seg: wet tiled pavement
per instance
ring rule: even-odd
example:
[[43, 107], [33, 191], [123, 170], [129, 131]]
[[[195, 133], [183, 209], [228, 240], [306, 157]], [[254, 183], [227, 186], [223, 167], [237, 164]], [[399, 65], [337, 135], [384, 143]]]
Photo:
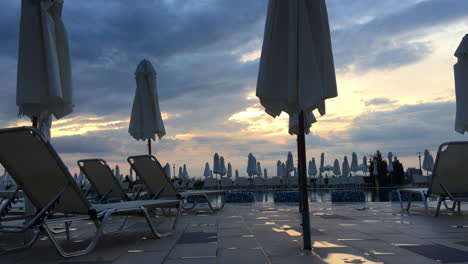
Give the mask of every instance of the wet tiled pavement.
[[[313, 247], [313, 252], [302, 251], [301, 246], [301, 235], [300, 216], [295, 205], [275, 203], [227, 204], [223, 210], [213, 213], [205, 208], [186, 212], [179, 220], [176, 233], [172, 236], [155, 240], [146, 228], [144, 220], [134, 217], [129, 219], [128, 227], [124, 232], [103, 237], [91, 254], [80, 257], [65, 259], [59, 256], [52, 245], [45, 237], [30, 249], [17, 253], [0, 256], [0, 263], [178, 263], [285, 263], [289, 264], [302, 263], [468, 263], [468, 217], [446, 211], [437, 218], [425, 215], [421, 206], [417, 207], [410, 213], [402, 213], [398, 203], [384, 202], [375, 202], [344, 204], [320, 203], [310, 203]], [[90, 224], [74, 222], [71, 241], [61, 240], [68, 249], [76, 249], [84, 246], [93, 231]], [[171, 219], [159, 216], [154, 220], [159, 223], [162, 231], [168, 230]], [[1, 235], [0, 246], [12, 243], [22, 237]], [[118, 223], [117, 219], [113, 219], [114, 226]]]

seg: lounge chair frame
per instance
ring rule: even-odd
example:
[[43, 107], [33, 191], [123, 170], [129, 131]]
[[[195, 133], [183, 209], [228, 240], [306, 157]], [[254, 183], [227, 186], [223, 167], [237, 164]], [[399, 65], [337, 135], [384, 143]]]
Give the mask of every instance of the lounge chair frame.
[[[24, 193], [37, 208], [35, 215], [27, 221], [19, 225], [5, 225], [0, 223], [0, 233], [23, 233], [30, 230], [36, 231], [32, 238], [23, 245], [15, 248], [0, 248], [0, 253], [6, 253], [19, 251], [32, 246], [44, 231], [57, 250], [59, 254], [66, 258], [79, 256], [87, 254], [94, 249], [101, 235], [111, 234], [122, 230], [126, 222], [126, 218], [117, 229], [111, 232], [103, 232], [110, 216], [115, 215], [121, 215], [125, 216], [138, 214], [142, 214], [145, 218], [150, 230], [158, 239], [172, 234], [176, 226], [177, 222], [183, 202], [182, 200], [148, 201], [138, 201], [106, 204], [107, 205], [92, 205], [81, 192], [70, 173], [58, 155], [50, 144], [37, 129], [28, 127], [0, 129], [0, 137], [4, 134], [14, 133], [21, 134], [22, 140], [29, 140], [41, 145], [36, 147], [44, 147], [57, 166], [63, 176], [66, 183], [61, 186], [58, 191], [54, 193], [49, 201], [45, 202], [41, 198], [34, 195], [33, 186], [23, 183], [21, 177], [18, 178], [17, 174], [16, 167], [9, 164], [9, 159], [0, 154], [0, 162], [10, 173]], [[95, 235], [85, 249], [71, 252], [66, 252], [58, 241], [55, 235], [57, 233], [49, 224], [66, 222], [66, 224], [77, 220], [88, 220], [93, 221], [96, 227]], [[177, 210], [171, 231], [166, 233], [159, 233], [154, 226], [148, 213], [148, 208], [167, 208], [176, 207]], [[67, 202], [67, 193], [72, 193], [78, 201], [74, 200], [74, 202], [81, 202], [78, 208], [68, 208], [66, 212], [61, 212], [59, 207], [63, 207], [60, 203]], [[83, 213], [84, 208], [88, 208], [87, 214]]]
[[[445, 176], [443, 175], [438, 176], [437, 173], [433, 173], [430, 186], [427, 188], [407, 188], [397, 189], [397, 194], [400, 204], [402, 210], [409, 212], [412, 200], [419, 194], [422, 198], [424, 205], [425, 212], [427, 215], [431, 215], [428, 206], [428, 198], [435, 196], [439, 198], [434, 216], [437, 217], [440, 212], [442, 203], [446, 209], [453, 211], [456, 209], [459, 214], [461, 214], [461, 202], [465, 202], [468, 201], [468, 193], [453, 193], [447, 188], [447, 184], [443, 182]], [[464, 141], [454, 141], [452, 142], [447, 142], [443, 143], [439, 146], [433, 171], [438, 172], [438, 167], [441, 166], [439, 158], [443, 150], [451, 145], [465, 145], [468, 149], [468, 142]], [[405, 209], [401, 195], [402, 192], [408, 192], [408, 202]], [[452, 206], [447, 206], [447, 201], [451, 201], [453, 202]]]
[[[189, 210], [194, 209], [199, 202], [199, 200], [193, 200], [192, 206], [188, 206], [188, 198], [194, 197], [199, 199], [208, 205], [210, 209], [214, 212], [220, 210], [224, 208], [225, 202], [225, 197], [226, 191], [220, 190], [212, 190], [206, 191], [202, 190], [192, 191], [178, 192], [168, 176], [165, 173], [163, 168], [159, 162], [154, 156], [150, 155], [139, 155], [128, 157], [127, 161], [135, 172], [139, 175], [141, 180], [147, 187], [148, 191], [161, 195], [167, 190], [174, 196], [184, 201], [183, 210]], [[156, 190], [157, 187], [151, 184], [148, 177], [148, 173], [144, 171], [137, 165], [135, 161], [140, 159], [148, 159], [152, 161], [154, 165], [152, 166], [157, 166], [158, 170], [159, 170], [161, 179], [164, 179], [165, 182], [163, 186]], [[209, 195], [221, 195], [221, 205], [218, 207], [213, 206], [208, 196]], [[157, 177], [153, 175], [149, 177]]]

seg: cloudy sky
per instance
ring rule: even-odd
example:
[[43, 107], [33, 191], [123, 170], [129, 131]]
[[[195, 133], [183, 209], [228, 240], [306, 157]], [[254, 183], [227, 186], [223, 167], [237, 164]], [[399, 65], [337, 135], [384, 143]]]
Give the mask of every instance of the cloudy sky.
[[[206, 161], [212, 162], [213, 153], [218, 152], [245, 176], [248, 152], [252, 152], [272, 176], [278, 159], [285, 160], [288, 151], [296, 152], [296, 139], [287, 133], [287, 118], [284, 114], [276, 120], [265, 114], [254, 93], [268, 0], [199, 0], [195, 1], [179, 0], [96, 0], [92, 1], [66, 0], [63, 15], [69, 33], [76, 104], [74, 113], [53, 123], [52, 142], [73, 172], [77, 171], [75, 161], [82, 158], [103, 157], [112, 165], [119, 164], [128, 172], [125, 157], [146, 152], [146, 145], [131, 138], [127, 131], [135, 86], [134, 71], [141, 58], [149, 59], [157, 70], [160, 107], [165, 119], [167, 135], [153, 146], [157, 157], [163, 164], [168, 162], [177, 166], [187, 164], [191, 176], [201, 175]], [[327, 115], [320, 117], [307, 138], [307, 158], [318, 157], [324, 151], [326, 165], [354, 151], [361, 157], [379, 149], [385, 153], [391, 151], [403, 161], [405, 167], [417, 167], [417, 153], [427, 148], [434, 154], [438, 145], [443, 141], [467, 139], [453, 131], [455, 114], [453, 68], [456, 59], [453, 54], [461, 39], [468, 31], [468, 0], [327, 0], [330, 21], [339, 96], [327, 103]], [[17, 54], [20, 8], [20, 0], [2, 0], [0, 22], [0, 127], [6, 127], [29, 124], [27, 119], [18, 119], [15, 99]]]

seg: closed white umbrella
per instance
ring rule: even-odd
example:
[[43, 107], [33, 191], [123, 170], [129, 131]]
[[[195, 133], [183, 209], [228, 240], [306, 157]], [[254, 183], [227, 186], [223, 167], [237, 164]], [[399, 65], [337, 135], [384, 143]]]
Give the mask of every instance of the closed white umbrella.
[[287, 178], [289, 174], [286, 168], [286, 167], [285, 163], [283, 163], [281, 164], [283, 172], [282, 174], [284, 179], [285, 179]]
[[170, 164], [168, 163], [166, 163], [164, 169], [165, 173], [167, 177], [171, 178], [171, 171]]
[[277, 162], [277, 176], [279, 177], [283, 177], [283, 172], [282, 163], [279, 159]]
[[359, 170], [358, 165], [358, 160], [357, 155], [354, 151], [352, 154], [351, 168], [350, 166], [351, 171], [355, 173]]
[[216, 174], [220, 174], [221, 170], [220, 161], [218, 153], [215, 153], [214, 155], [213, 168], [213, 172], [215, 175], [216, 177]]
[[294, 168], [293, 173], [294, 177], [298, 177], [298, 175], [297, 168]]
[[392, 173], [394, 169], [393, 168], [393, 162], [392, 164], [393, 158], [393, 154], [394, 153], [390, 152], [388, 154], [388, 160], [387, 171], [391, 173], [391, 171]]
[[333, 172], [335, 176], [337, 176], [341, 175], [341, 172], [339, 163], [338, 159], [335, 159], [333, 168]]
[[19, 116], [25, 115], [31, 118], [34, 127], [38, 126], [46, 137], [50, 138], [51, 114], [59, 119], [73, 112], [73, 95], [71, 63], [67, 32], [62, 17], [63, 1], [37, 0], [35, 1], [22, 1], [19, 40], [17, 75], [17, 87], [16, 102], [19, 108]]
[[432, 156], [428, 150], [426, 149], [424, 152], [424, 157], [422, 167], [425, 171], [426, 170], [428, 176], [429, 171], [431, 171], [432, 173], [433, 167], [433, 160]]
[[148, 60], [144, 59], [138, 64], [135, 74], [136, 83], [137, 85], [132, 110], [129, 128], [129, 134], [137, 140], [148, 140], [148, 152], [151, 156], [151, 141], [156, 139], [155, 135], [160, 139], [166, 134], [159, 106], [156, 81], [156, 72], [152, 65]]
[[183, 176], [183, 171], [182, 167], [179, 167], [178, 177], [179, 179], [183, 179], [184, 175]]
[[454, 55], [458, 58], [457, 62], [454, 66], [455, 83], [456, 103], [455, 131], [464, 134], [464, 132], [468, 130], [468, 34], [463, 38]]
[[312, 158], [312, 159], [309, 164], [309, 176], [315, 176], [317, 173], [317, 169], [316, 165], [315, 158]]
[[309, 133], [310, 125], [316, 121], [311, 111], [318, 109], [321, 115], [325, 114], [325, 100], [337, 96], [337, 91], [328, 18], [325, 0], [300, 0], [296, 1], [270, 0], [266, 20], [264, 37], [258, 77], [256, 94], [259, 98], [267, 113], [274, 117], [279, 116], [283, 111], [289, 114], [290, 119], [289, 132], [297, 134], [299, 167], [301, 178], [299, 182], [301, 197], [301, 204], [304, 245], [304, 249], [311, 250], [310, 231], [310, 222], [307, 187], [307, 179], [305, 137], [305, 133]]
[[225, 157], [221, 156], [220, 161], [220, 173], [221, 177], [225, 175], [226, 175], [227, 172], [225, 164], [224, 158]]
[[257, 173], [256, 160], [252, 153], [249, 153], [248, 157], [248, 161], [247, 172], [248, 176], [252, 176], [256, 174]]
[[319, 171], [320, 169], [320, 176], [323, 171], [324, 173], [325, 168], [324, 167], [324, 153], [321, 153], [320, 160], [320, 166]]
[[228, 178], [232, 178], [232, 167], [230, 163], [229, 161], [227, 171], [227, 176]]
[[205, 177], [209, 177], [211, 176], [210, 171], [209, 163], [207, 162], [206, 162], [204, 171], [203, 176]]
[[262, 171], [261, 164], [260, 162], [257, 162], [257, 174], [256, 172], [257, 176], [261, 177], [263, 175]]
[[267, 173], [267, 169], [265, 168], [264, 167], [264, 171], [263, 175], [266, 180], [268, 177]]
[[347, 156], [344, 156], [344, 159], [342, 165], [342, 176], [346, 176], [345, 177], [349, 176], [350, 170], [350, 169], [348, 161]]
[[289, 173], [293, 171], [294, 171], [295, 166], [294, 165], [293, 157], [291, 152], [288, 152], [286, 164], [287, 176], [291, 175]]
[[184, 179], [188, 179], [189, 177], [186, 165], [185, 163], [183, 166], [183, 173], [182, 174]]

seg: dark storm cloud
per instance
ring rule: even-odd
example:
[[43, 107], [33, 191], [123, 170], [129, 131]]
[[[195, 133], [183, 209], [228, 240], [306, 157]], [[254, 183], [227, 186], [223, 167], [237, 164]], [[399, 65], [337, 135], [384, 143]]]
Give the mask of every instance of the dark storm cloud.
[[386, 105], [395, 103], [395, 101], [388, 98], [380, 97], [378, 98], [374, 98], [366, 101], [363, 103], [367, 106], [378, 105]]
[[369, 113], [364, 113], [355, 119], [351, 128], [345, 133], [350, 135], [350, 141], [357, 145], [368, 143], [373, 145], [381, 149], [391, 149], [398, 148], [400, 151], [400, 155], [412, 155], [421, 148], [425, 148], [434, 149], [444, 141], [451, 140], [460, 140], [464, 137], [454, 132], [455, 102], [442, 102], [440, 103], [428, 103], [413, 105], [406, 105], [390, 111], [377, 111]]
[[[401, 66], [419, 61], [427, 56], [430, 51], [430, 44], [414, 40], [428, 33], [439, 27], [468, 17], [468, 2], [461, 0], [425, 0], [394, 13], [377, 16], [362, 24], [355, 24], [349, 27], [343, 27], [332, 32], [333, 45], [336, 64], [339, 70], [344, 71], [353, 69], [357, 72], [365, 72], [375, 69], [393, 69]], [[375, 15], [370, 12], [370, 16]]]

